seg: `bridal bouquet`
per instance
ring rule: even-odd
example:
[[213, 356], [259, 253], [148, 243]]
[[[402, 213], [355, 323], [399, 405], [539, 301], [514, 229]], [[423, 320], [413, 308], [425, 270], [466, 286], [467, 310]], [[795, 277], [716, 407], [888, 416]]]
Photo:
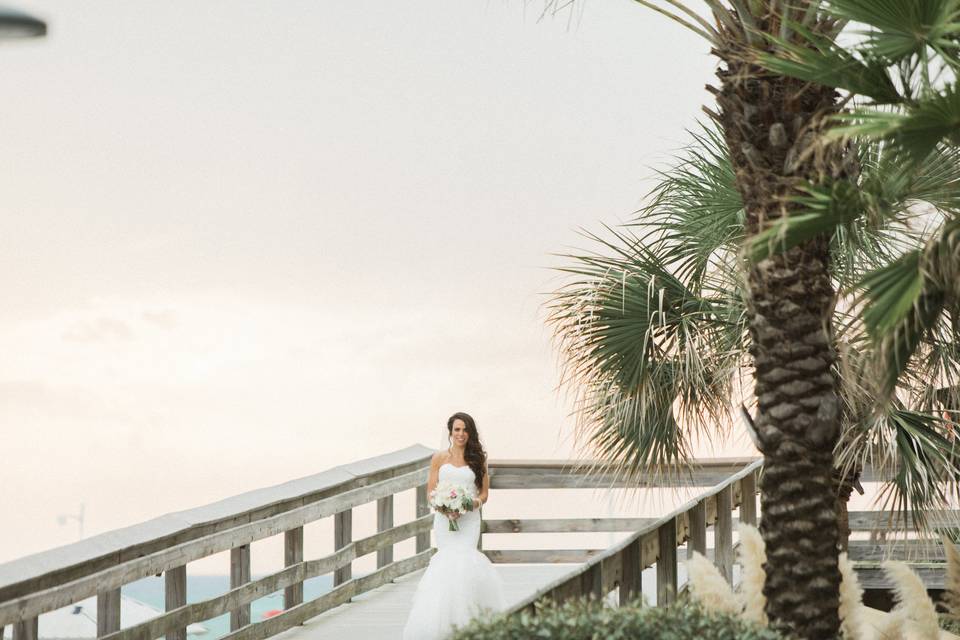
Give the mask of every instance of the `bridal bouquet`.
[[[464, 514], [474, 508], [475, 500], [474, 494], [461, 484], [440, 481], [430, 495], [430, 504], [437, 512], [447, 515], [454, 513]], [[448, 518], [450, 531], [459, 531], [459, 525], [456, 520]]]

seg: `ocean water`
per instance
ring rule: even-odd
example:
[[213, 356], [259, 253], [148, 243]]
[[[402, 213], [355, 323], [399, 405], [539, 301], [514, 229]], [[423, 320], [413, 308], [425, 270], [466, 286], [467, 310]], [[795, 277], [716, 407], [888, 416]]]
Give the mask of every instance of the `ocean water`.
[[[164, 577], [148, 577], [123, 586], [122, 593], [163, 611], [165, 607], [164, 596]], [[191, 603], [211, 598], [229, 591], [229, 576], [208, 575], [210, 576], [187, 576], [187, 602]], [[283, 610], [283, 590], [251, 602], [251, 622], [260, 622], [266, 612], [277, 609]], [[199, 621], [208, 629], [207, 633], [191, 637], [197, 640], [215, 640], [229, 633], [229, 613], [209, 620]], [[324, 575], [304, 582], [304, 600], [311, 600], [332, 590], [332, 575]], [[126, 626], [125, 622], [121, 619], [121, 625]], [[256, 580], [258, 575], [251, 578]]]

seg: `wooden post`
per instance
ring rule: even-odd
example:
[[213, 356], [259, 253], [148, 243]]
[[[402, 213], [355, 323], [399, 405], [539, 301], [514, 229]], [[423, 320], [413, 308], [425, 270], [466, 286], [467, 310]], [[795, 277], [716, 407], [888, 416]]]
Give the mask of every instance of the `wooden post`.
[[676, 518], [672, 518], [658, 529], [658, 540], [659, 552], [657, 562], [657, 606], [664, 606], [674, 601], [677, 593], [677, 525]]
[[[478, 536], [477, 543], [477, 547], [476, 545], [477, 550], [482, 552], [482, 545], [484, 529], [484, 522], [482, 518], [482, 510], [480, 516], [481, 521], [480, 524], [480, 532]], [[480, 507], [477, 508], [480, 509]]]
[[[186, 565], [182, 565], [165, 571], [165, 609], [167, 612], [180, 607], [186, 605], [187, 590], [186, 579]], [[186, 640], [186, 627], [182, 627], [166, 634], [166, 640]]]
[[121, 590], [118, 586], [117, 588], [97, 592], [97, 637], [99, 638], [116, 631], [120, 631], [120, 624], [121, 620], [120, 615]]
[[38, 618], [36, 617], [24, 621], [15, 623], [13, 626], [13, 640], [38, 640]]
[[631, 599], [640, 595], [642, 591], [641, 568], [641, 542], [639, 538], [626, 546], [622, 553], [622, 579], [619, 590], [619, 602], [621, 606], [625, 606]]
[[[249, 545], [243, 545], [231, 549], [230, 576], [230, 588], [234, 589], [250, 581], [250, 566], [251, 558]], [[230, 630], [235, 631], [250, 624], [251, 606], [248, 602], [230, 613]]]
[[752, 472], [741, 480], [741, 491], [740, 522], [756, 526], [757, 522], [756, 493], [757, 491], [757, 481], [756, 472]]
[[715, 564], [728, 582], [732, 583], [733, 550], [732, 531], [732, 501], [731, 488], [728, 484], [717, 493], [717, 516], [715, 528]]
[[596, 562], [580, 575], [581, 581], [580, 588], [581, 594], [597, 600], [601, 599], [603, 595], [602, 580], [602, 562]]
[[[286, 531], [284, 537], [284, 560], [287, 567], [303, 562], [304, 540], [304, 532], [302, 526]], [[284, 593], [284, 609], [289, 609], [302, 603], [303, 601], [303, 583], [299, 582], [285, 588]]]
[[706, 556], [706, 502], [701, 500], [688, 512], [689, 532], [689, 537], [687, 545], [687, 559], [692, 557], [693, 552], [698, 552], [702, 555]]
[[[344, 547], [352, 541], [352, 508], [334, 515], [334, 545], [336, 551]], [[349, 563], [343, 567], [334, 571], [334, 575], [333, 586], [335, 587], [343, 583], [352, 578], [352, 564]]]
[[[381, 532], [394, 527], [394, 496], [391, 495], [377, 500], [377, 531]], [[381, 568], [393, 562], [394, 548], [392, 544], [377, 551], [377, 569]]]
[[[417, 519], [428, 514], [430, 510], [428, 502], [427, 489], [427, 484], [416, 487], [416, 509], [415, 513]], [[416, 536], [416, 552], [419, 553], [426, 550], [430, 547], [430, 532], [426, 531]]]

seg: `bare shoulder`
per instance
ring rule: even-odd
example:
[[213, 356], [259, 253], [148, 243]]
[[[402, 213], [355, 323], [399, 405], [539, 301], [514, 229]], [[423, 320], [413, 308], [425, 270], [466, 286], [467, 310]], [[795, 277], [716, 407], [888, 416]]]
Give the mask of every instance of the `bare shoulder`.
[[447, 455], [447, 453], [443, 451], [437, 451], [432, 455], [431, 462], [431, 466], [436, 466], [443, 463]]

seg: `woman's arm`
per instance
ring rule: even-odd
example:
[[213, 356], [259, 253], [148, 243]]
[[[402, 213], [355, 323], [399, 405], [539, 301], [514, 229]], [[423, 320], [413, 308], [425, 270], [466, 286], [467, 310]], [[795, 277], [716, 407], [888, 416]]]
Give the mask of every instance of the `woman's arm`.
[[427, 486], [427, 495], [429, 501], [429, 495], [435, 488], [438, 483], [438, 475], [442, 453], [438, 452], [433, 454], [431, 461], [430, 471], [429, 472]]

